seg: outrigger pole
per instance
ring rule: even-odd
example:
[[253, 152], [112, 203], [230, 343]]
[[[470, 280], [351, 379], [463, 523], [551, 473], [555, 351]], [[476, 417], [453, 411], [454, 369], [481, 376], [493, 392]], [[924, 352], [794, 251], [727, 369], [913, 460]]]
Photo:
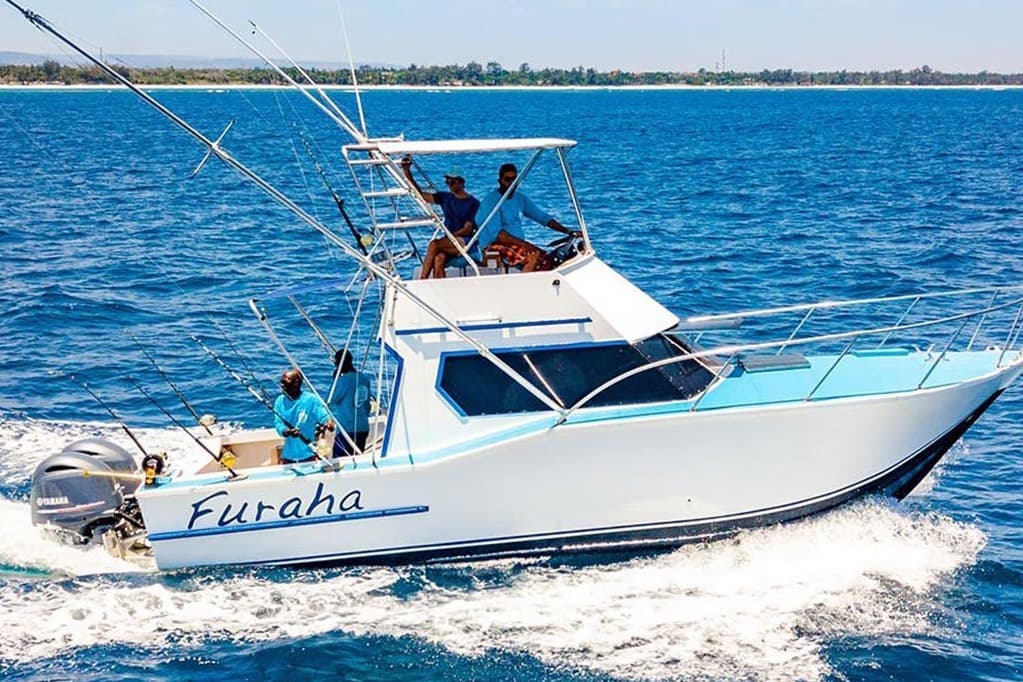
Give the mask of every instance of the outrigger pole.
[[[293, 66], [322, 99], [322, 102], [310, 94], [307, 88], [297, 82], [277, 64], [257, 48], [231, 28], [196, 0], [189, 0], [189, 2], [247, 49], [259, 58], [351, 136], [360, 145], [366, 145], [371, 143], [365, 122], [360, 95], [349, 48], [349, 56], [356, 99], [363, 130], [358, 130], [355, 125], [326, 93], [274, 40], [254, 23], [250, 21], [250, 25], [271, 43]], [[387, 164], [381, 167], [395, 182], [409, 190], [409, 196], [424, 212], [432, 214], [432, 209], [415, 189], [408, 184], [406, 180], [393, 164]], [[464, 247], [456, 240], [443, 222], [437, 221], [438, 227], [451, 241], [478, 274], [478, 270]], [[412, 246], [413, 252], [422, 263], [422, 259], [411, 236], [406, 231], [406, 236]], [[344, 28], [345, 41], [348, 46], [347, 32]], [[330, 106], [329, 110], [323, 102]], [[348, 215], [342, 211], [346, 219]]]
[[[333, 111], [354, 129], [354, 125], [326, 93], [319, 84], [315, 82], [301, 66], [270, 36], [253, 21], [249, 20], [254, 32], [257, 32], [274, 46], [274, 48], [290, 62], [292, 66], [329, 106]], [[194, 0], [189, 0], [192, 4], [214, 21], [222, 28], [230, 33], [240, 40], [239, 36], [232, 31], [204, 7]], [[366, 140], [368, 136], [363, 120], [362, 140]], [[272, 64], [268, 58], [257, 52], [258, 56], [266, 62]], [[254, 49], [251, 45], [245, 44], [250, 49]], [[276, 70], [281, 73], [280, 69]]]
[[[359, 143], [367, 143], [368, 139], [321, 89], [317, 84], [310, 79], [301, 68], [296, 67], [302, 76], [309, 80], [323, 99], [330, 105], [329, 109], [323, 102], [311, 95], [307, 89], [299, 84], [273, 61], [223, 22], [215, 15], [196, 0], [189, 0], [190, 3], [226, 32], [257, 56], [287, 82], [299, 90], [311, 102], [322, 111]], [[12, 4], [14, 0], [6, 0]], [[80, 48], [74, 47], [80, 52]]]
[[[45, 18], [22, 7], [13, 0], [4, 0], [18, 10], [30, 23], [52, 35], [97, 66], [115, 81], [122, 84], [175, 124], [184, 130], [206, 147], [210, 153], [231, 167], [284, 207], [382, 280], [391, 286], [451, 331], [528, 392], [560, 416], [566, 410], [455, 323], [407, 288], [401, 279], [340, 239], [337, 235], [275, 187], [221, 148], [219, 142], [214, 142], [121, 74], [102, 61], [80, 47], [51, 26]], [[360, 132], [345, 118], [344, 128], [357, 139], [364, 140]], [[301, 91], [340, 124], [340, 120], [300, 86]], [[284, 74], [291, 84], [295, 82]]]

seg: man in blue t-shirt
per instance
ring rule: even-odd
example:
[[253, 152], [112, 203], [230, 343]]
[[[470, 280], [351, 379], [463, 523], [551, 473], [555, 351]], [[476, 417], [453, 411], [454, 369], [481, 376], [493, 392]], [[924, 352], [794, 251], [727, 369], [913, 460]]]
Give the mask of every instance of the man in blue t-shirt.
[[[426, 192], [421, 189], [411, 173], [412, 157], [404, 157], [401, 164], [407, 180], [426, 202], [441, 206], [444, 217], [445, 227], [464, 247], [474, 233], [476, 226], [476, 216], [480, 201], [465, 191], [465, 175], [461, 168], [453, 167], [443, 176], [450, 191]], [[459, 250], [448, 237], [444, 236], [429, 243], [420, 274], [420, 279], [428, 278], [432, 272], [434, 278], [443, 278], [447, 261], [462, 255]], [[478, 250], [469, 251], [469, 256], [479, 261]]]
[[344, 434], [348, 435], [360, 451], [364, 449], [369, 430], [370, 397], [372, 392], [370, 380], [367, 376], [355, 370], [351, 354], [342, 348], [335, 353], [335, 370], [337, 377], [333, 396], [330, 400], [331, 411], [337, 420], [341, 430], [335, 437], [333, 455], [336, 458], [355, 454]]
[[302, 392], [303, 377], [297, 369], [289, 369], [282, 374], [280, 382], [282, 393], [274, 402], [275, 426], [277, 433], [286, 439], [279, 459], [283, 464], [315, 460], [316, 456], [310, 444], [316, 441], [319, 427], [334, 431], [334, 425], [323, 403], [314, 394]]
[[530, 272], [536, 270], [545, 254], [540, 248], [526, 241], [522, 218], [524, 216], [537, 223], [566, 235], [579, 236], [581, 232], [574, 232], [564, 227], [550, 215], [537, 207], [535, 203], [519, 190], [508, 191], [517, 178], [517, 169], [514, 164], [506, 163], [499, 168], [498, 187], [487, 194], [481, 202], [478, 214], [479, 220], [486, 221], [502, 197], [508, 195], [498, 212], [483, 227], [478, 236], [479, 247], [484, 253], [489, 249], [499, 250], [507, 265], [522, 265], [522, 272]]

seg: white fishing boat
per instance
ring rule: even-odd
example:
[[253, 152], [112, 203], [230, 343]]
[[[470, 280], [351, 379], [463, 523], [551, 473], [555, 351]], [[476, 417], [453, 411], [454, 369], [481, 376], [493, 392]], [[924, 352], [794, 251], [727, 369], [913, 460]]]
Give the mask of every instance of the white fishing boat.
[[[373, 341], [361, 370], [374, 376], [377, 408], [365, 447], [354, 456], [333, 461], [310, 442], [310, 463], [276, 464], [282, 437], [272, 428], [197, 435], [215, 461], [189, 469], [150, 455], [139, 465], [116, 446], [91, 441], [49, 458], [37, 469], [32, 492], [33, 517], [83, 539], [100, 535], [120, 555], [149, 550], [160, 568], [225, 564], [320, 564], [389, 562], [670, 546], [805, 517], [871, 494], [905, 497], [1023, 369], [1019, 339], [1023, 287], [983, 288], [851, 301], [830, 301], [724, 314], [679, 317], [604, 263], [590, 239], [567, 159], [573, 140], [548, 138], [421, 141], [371, 137], [311, 83], [297, 88], [354, 139], [343, 151], [366, 214], [355, 241], [337, 233], [130, 82], [109, 68], [108, 72], [206, 146], [207, 156], [221, 159], [323, 236], [361, 267], [352, 281], [310, 283], [251, 300], [252, 309], [289, 362], [302, 367], [271, 326], [269, 305], [290, 300], [330, 351], [351, 344], [333, 344], [295, 299], [307, 290], [322, 298], [360, 290], [358, 309], [375, 310], [368, 320], [357, 314], [352, 325], [372, 326]], [[415, 279], [419, 264], [397, 249], [411, 237], [421, 250], [428, 238], [450, 233], [401, 172], [399, 161], [407, 156], [495, 154], [494, 167], [512, 153], [529, 153], [510, 191], [522, 186], [539, 162], [549, 159], [560, 172], [579, 233], [553, 248], [545, 270], [523, 274], [494, 257], [466, 258], [442, 279]], [[39, 16], [25, 13], [34, 24], [61, 37]], [[331, 391], [313, 384], [306, 388], [327, 399]], [[500, 206], [478, 220], [485, 228]]]

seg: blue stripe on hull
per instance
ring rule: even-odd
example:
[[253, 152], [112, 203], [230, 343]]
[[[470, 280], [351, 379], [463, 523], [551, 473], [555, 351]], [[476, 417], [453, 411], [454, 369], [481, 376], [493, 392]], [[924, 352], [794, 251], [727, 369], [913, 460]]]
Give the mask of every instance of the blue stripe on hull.
[[429, 507], [421, 505], [407, 507], [349, 512], [319, 516], [250, 524], [155, 533], [148, 536], [149, 542], [157, 542], [187, 538], [260, 531], [266, 530], [332, 523], [364, 519], [397, 516], [429, 512]]

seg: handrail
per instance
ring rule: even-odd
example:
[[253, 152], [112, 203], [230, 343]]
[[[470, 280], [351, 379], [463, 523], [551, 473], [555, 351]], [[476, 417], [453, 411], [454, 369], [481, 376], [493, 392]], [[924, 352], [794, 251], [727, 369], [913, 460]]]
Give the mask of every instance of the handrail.
[[[602, 392], [628, 378], [650, 370], [693, 359], [700, 359], [716, 355], [727, 355], [732, 356], [745, 351], [770, 349], [785, 345], [789, 346], [806, 345], [836, 340], [935, 326], [987, 314], [1018, 305], [1023, 309], [1023, 296], [997, 305], [932, 320], [899, 325], [834, 333], [796, 339], [744, 344], [730, 344], [651, 362], [647, 364], [624, 372], [598, 386], [563, 411], [554, 426], [560, 426], [576, 411]], [[1012, 289], [1023, 289], [1020, 285]], [[977, 291], [991, 291], [990, 288]]]
[[[981, 318], [965, 350], [971, 350], [979, 334], [987, 316], [981, 316]], [[993, 305], [997, 297], [1000, 292], [996, 291], [992, 296], [989, 305]]]
[[817, 391], [825, 382], [830, 376], [844, 357], [851, 351], [859, 336], [857, 335], [852, 338], [840, 354], [817, 383], [814, 386], [804, 399], [804, 402], [809, 402]]
[[[1009, 344], [1013, 342], [1013, 333], [1016, 329], [1019, 323], [1021, 315], [1023, 315], [1023, 304], [1017, 312], [1006, 339], [1006, 344]], [[1001, 354], [1000, 354], [997, 366], [1000, 366], [1006, 351], [1006, 347], [1003, 347]]]
[[1013, 285], [1009, 286], [975, 288], [956, 290], [949, 290], [924, 294], [910, 294], [887, 297], [879, 297], [833, 301], [822, 301], [815, 303], [784, 306], [729, 313], [693, 316], [686, 318], [684, 322], [703, 322], [736, 318], [753, 317], [763, 317], [792, 312], [797, 312], [813, 308], [821, 310], [860, 305], [891, 302], [916, 298], [923, 299], [960, 296], [969, 294], [1023, 290], [1023, 285]]
[[947, 354], [956, 340], [968, 323], [971, 318], [965, 318], [956, 331], [949, 340], [945, 347], [931, 365], [917, 386], [917, 390], [921, 388]]
[[786, 347], [788, 341], [791, 341], [798, 334], [814, 312], [820, 308], [815, 307], [811, 307], [806, 313], [790, 334], [786, 340], [786, 344], [782, 344], [778, 349], [777, 354], [780, 355]]
[[[917, 295], [895, 323], [897, 325], [901, 324], [914, 308], [921, 300], [921, 296]], [[881, 349], [891, 336], [891, 332], [888, 332], [878, 345], [877, 348]], [[992, 305], [994, 303], [994, 299], [991, 302]], [[978, 333], [980, 328], [978, 324]]]

